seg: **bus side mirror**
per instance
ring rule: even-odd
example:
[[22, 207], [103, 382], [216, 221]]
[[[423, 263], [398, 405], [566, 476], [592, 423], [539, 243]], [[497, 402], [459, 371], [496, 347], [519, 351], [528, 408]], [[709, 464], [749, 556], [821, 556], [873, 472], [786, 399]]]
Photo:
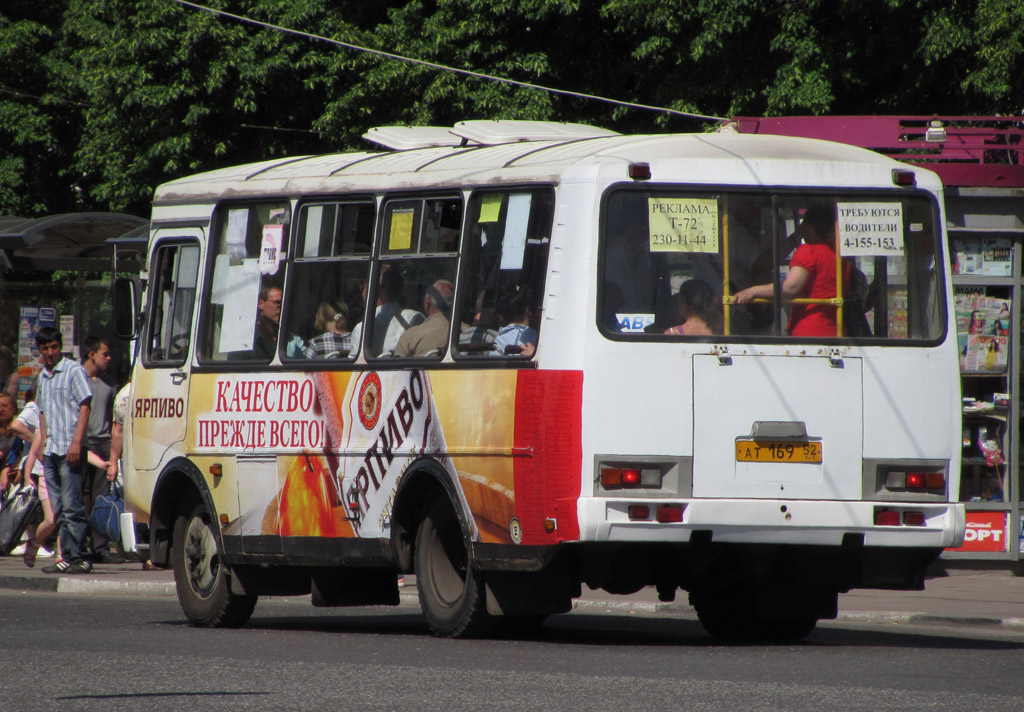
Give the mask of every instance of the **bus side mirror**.
[[135, 282], [129, 278], [115, 278], [112, 284], [113, 323], [115, 336], [120, 339], [128, 341], [136, 338], [138, 321], [137, 294]]

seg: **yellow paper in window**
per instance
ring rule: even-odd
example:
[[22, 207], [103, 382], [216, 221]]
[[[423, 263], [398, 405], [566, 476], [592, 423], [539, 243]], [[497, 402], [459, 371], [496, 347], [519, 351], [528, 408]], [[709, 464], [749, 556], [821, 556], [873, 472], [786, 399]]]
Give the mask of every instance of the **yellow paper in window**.
[[685, 198], [652, 197], [648, 198], [650, 252], [674, 252], [719, 253], [719, 220], [718, 201], [714, 198]]
[[504, 194], [487, 194], [482, 197], [479, 222], [481, 223], [494, 222], [498, 222]]
[[389, 237], [388, 242], [388, 250], [393, 251], [408, 250], [411, 246], [414, 221], [414, 209], [408, 209], [406, 210], [396, 210], [392, 212]]

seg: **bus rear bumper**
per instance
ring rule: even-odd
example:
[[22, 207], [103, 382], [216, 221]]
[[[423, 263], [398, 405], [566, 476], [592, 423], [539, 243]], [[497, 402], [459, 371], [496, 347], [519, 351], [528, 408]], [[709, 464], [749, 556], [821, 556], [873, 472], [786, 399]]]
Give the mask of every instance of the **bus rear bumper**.
[[[965, 506], [960, 503], [938, 503], [721, 499], [648, 500], [617, 498], [584, 498], [579, 502], [580, 542], [651, 542], [684, 543], [690, 541], [695, 532], [700, 532], [697, 538], [721, 543], [782, 544], [836, 546], [855, 544], [871, 547], [905, 547], [944, 548], [960, 546], [965, 530]], [[680, 521], [658, 521], [663, 507], [682, 508]], [[875, 524], [882, 519], [898, 523], [891, 525]]]

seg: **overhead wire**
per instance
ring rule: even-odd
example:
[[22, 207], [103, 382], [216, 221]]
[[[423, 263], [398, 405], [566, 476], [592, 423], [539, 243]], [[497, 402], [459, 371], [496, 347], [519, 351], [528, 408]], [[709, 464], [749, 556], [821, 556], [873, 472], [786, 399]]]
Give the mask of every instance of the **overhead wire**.
[[355, 51], [367, 53], [390, 59], [484, 80], [565, 96], [601, 102], [624, 107], [666, 113], [691, 118], [712, 121], [727, 121], [726, 117], [714, 116], [631, 102], [590, 94], [540, 85], [455, 67], [359, 45], [247, 17], [186, 0], [168, 0], [176, 4], [280, 32], [327, 43]]

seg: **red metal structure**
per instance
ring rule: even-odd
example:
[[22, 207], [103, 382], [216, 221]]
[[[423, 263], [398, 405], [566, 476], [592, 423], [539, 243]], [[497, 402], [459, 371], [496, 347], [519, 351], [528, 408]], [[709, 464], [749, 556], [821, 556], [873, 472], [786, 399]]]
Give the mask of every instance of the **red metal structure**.
[[763, 118], [733, 117], [740, 133], [757, 133], [827, 139], [871, 149], [896, 159], [931, 169], [938, 173], [946, 187], [1024, 187], [1024, 117], [980, 116], [788, 116]]

